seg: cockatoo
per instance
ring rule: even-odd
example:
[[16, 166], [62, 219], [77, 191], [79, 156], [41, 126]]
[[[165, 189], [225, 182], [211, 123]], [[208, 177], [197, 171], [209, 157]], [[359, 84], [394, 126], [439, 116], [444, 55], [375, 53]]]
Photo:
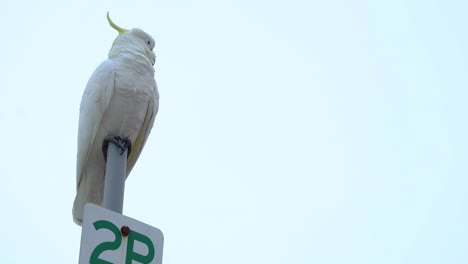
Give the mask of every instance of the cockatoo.
[[154, 76], [154, 66], [156, 58], [154, 51], [155, 43], [153, 38], [142, 30], [137, 28], [129, 30], [119, 27], [112, 21], [107, 13], [108, 22], [119, 34], [114, 41], [108, 55], [108, 59], [102, 62], [93, 73], [87, 84], [81, 101], [78, 132], [77, 161], [77, 192], [73, 207], [73, 219], [78, 225], [82, 225], [84, 206], [87, 202], [102, 205], [103, 201], [105, 170], [106, 166], [103, 151], [103, 142], [107, 139], [116, 142], [121, 142], [120, 147], [123, 153], [129, 146], [126, 177], [131, 172], [147, 140], [154, 123], [159, 104], [159, 94]]

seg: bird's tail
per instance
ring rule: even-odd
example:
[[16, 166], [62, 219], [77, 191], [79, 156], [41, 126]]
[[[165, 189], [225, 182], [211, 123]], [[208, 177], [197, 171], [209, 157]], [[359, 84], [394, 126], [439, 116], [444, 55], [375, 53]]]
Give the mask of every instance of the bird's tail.
[[77, 193], [74, 202], [72, 211], [73, 217], [74, 222], [78, 225], [81, 226], [82, 224], [84, 211], [84, 207], [86, 203], [84, 192], [83, 184], [81, 184], [77, 191]]
[[103, 179], [98, 177], [87, 177], [87, 175], [83, 175], [82, 180], [79, 185], [77, 191], [73, 206], [72, 212], [74, 221], [77, 225], [81, 226], [83, 221], [84, 212], [84, 208], [85, 204], [89, 203], [93, 203], [102, 206], [103, 196]]

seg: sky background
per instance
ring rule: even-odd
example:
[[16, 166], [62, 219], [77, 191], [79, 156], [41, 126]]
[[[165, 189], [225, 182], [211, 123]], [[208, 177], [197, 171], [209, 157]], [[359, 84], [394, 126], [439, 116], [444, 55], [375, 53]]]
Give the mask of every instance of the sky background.
[[150, 138], [126, 185], [124, 214], [161, 229], [165, 236], [163, 264], [199, 263], [209, 264], [266, 263], [325, 264], [468, 263], [468, 103], [468, 68], [467, 1], [442, 0], [408, 1], [399, 0], [257, 1], [178, 0], [174, 1], [17, 1], [5, 0], [0, 7], [1, 40], [0, 45], [1, 98], [0, 119], [3, 150], [0, 155], [2, 174], [0, 198], [2, 211], [0, 250], [3, 263], [78, 263], [81, 229], [73, 223], [71, 212], [75, 191], [76, 143], [79, 105], [86, 82], [99, 63], [105, 59], [117, 32], [108, 25], [105, 15], [108, 9], [115, 23], [124, 28], [140, 27], [155, 38], [157, 59], [155, 67], [160, 94], [160, 109]]

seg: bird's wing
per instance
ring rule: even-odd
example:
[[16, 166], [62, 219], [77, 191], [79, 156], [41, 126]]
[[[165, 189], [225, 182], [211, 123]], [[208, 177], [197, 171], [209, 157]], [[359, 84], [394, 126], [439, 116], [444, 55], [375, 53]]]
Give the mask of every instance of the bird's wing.
[[127, 176], [129, 175], [141, 153], [144, 146], [147, 140], [154, 123], [156, 115], [158, 111], [159, 105], [159, 95], [157, 87], [156, 82], [154, 82], [155, 97], [154, 97], [149, 101], [144, 121], [138, 135], [136, 139], [132, 144], [131, 148], [131, 152], [128, 158], [127, 167]]
[[78, 132], [77, 171], [77, 189], [80, 184], [83, 170], [88, 160], [97, 132], [99, 129], [103, 115], [107, 109], [109, 105], [114, 92], [115, 68], [114, 62], [110, 60], [104, 60], [96, 69], [90, 78], [86, 86], [81, 102]]

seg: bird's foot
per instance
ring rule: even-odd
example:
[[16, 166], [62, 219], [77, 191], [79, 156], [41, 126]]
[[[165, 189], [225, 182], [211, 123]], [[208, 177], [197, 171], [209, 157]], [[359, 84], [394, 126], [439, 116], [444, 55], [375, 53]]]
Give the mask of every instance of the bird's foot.
[[131, 150], [131, 142], [127, 137], [123, 138], [122, 138], [118, 136], [107, 136], [104, 140], [103, 142], [102, 149], [105, 161], [107, 161], [107, 157], [108, 145], [110, 141], [120, 148], [121, 152], [120, 155], [122, 155], [126, 150], [127, 152], [127, 159], [130, 154]]

